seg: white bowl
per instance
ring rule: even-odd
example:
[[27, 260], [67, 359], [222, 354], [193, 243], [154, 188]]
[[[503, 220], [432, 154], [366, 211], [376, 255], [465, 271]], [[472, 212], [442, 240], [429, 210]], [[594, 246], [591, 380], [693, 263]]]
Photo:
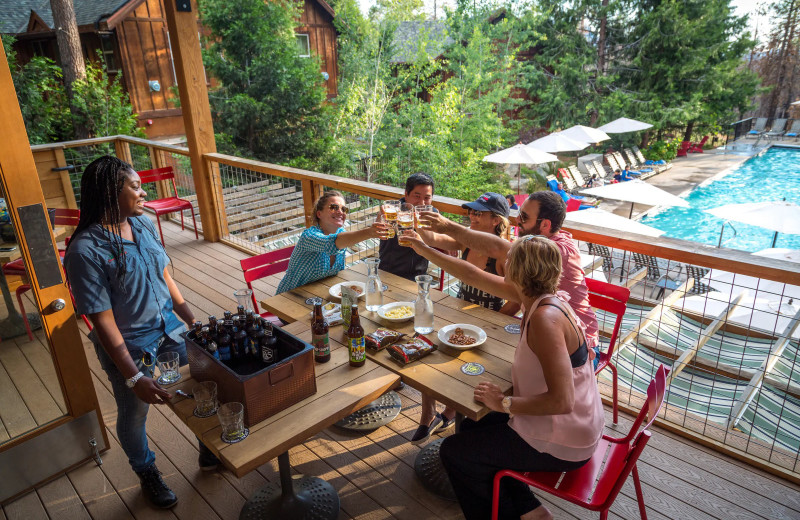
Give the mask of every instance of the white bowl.
[[[479, 327], [469, 324], [453, 324], [441, 328], [438, 332], [438, 339], [445, 345], [460, 350], [467, 350], [480, 345], [484, 343], [487, 338], [485, 331]], [[457, 345], [449, 342], [448, 339], [454, 332], [456, 328], [461, 328], [464, 332], [464, 334], [476, 339], [475, 343], [468, 345]]]
[[[404, 322], [414, 318], [414, 302], [395, 302], [387, 304], [380, 307], [377, 312], [380, 317], [388, 321], [393, 322]], [[406, 317], [400, 318], [391, 318], [386, 316], [386, 312], [391, 310], [403, 306], [407, 306], [411, 308], [411, 315]]]
[[364, 282], [353, 281], [349, 282], [344, 282], [338, 283], [330, 287], [329, 292], [330, 296], [337, 298], [341, 298], [341, 285], [352, 286], [357, 286], [361, 291], [358, 298], [364, 298], [365, 294], [366, 287]]

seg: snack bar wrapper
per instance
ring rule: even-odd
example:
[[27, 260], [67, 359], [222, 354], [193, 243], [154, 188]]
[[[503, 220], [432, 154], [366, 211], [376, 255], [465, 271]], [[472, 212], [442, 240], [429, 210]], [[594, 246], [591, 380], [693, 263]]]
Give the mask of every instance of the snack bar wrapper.
[[427, 355], [437, 349], [436, 345], [423, 335], [415, 334], [412, 338], [392, 345], [387, 348], [390, 355], [395, 361], [402, 365], [406, 365]]
[[374, 350], [379, 351], [401, 340], [407, 334], [381, 327], [366, 335], [365, 336], [366, 347]]
[[[333, 302], [328, 302], [323, 305], [322, 308], [323, 317], [329, 326], [333, 326], [338, 325], [343, 323], [342, 312], [341, 310], [342, 308], [340, 304]], [[313, 320], [313, 311], [309, 315]]]

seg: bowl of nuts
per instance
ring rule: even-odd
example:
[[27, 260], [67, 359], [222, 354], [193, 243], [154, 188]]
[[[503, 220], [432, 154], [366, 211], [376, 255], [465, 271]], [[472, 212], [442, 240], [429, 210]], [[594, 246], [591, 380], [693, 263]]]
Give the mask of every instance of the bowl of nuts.
[[438, 338], [443, 344], [455, 349], [466, 350], [480, 345], [486, 341], [487, 336], [484, 330], [474, 325], [468, 324], [452, 324], [441, 328], [438, 332]]

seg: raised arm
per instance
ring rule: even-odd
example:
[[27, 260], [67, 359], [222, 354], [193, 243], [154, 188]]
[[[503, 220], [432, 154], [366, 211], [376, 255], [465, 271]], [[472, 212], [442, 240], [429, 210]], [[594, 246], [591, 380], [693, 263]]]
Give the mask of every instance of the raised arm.
[[432, 232], [425, 229], [418, 229], [417, 232], [425, 243], [426, 244], [431, 247], [447, 251], [456, 251], [464, 249], [463, 245], [456, 240], [449, 236], [444, 234]]
[[440, 214], [435, 212], [422, 212], [419, 216], [431, 223], [431, 230], [437, 233], [448, 235], [463, 246], [463, 248], [468, 248], [486, 255], [492, 258], [501, 259], [505, 259], [512, 244], [506, 240], [492, 234], [472, 230], [448, 219]]
[[406, 233], [406, 237], [411, 244], [414, 251], [458, 278], [466, 281], [471, 285], [498, 297], [508, 300], [519, 301], [519, 296], [513, 285], [506, 282], [503, 277], [488, 273], [466, 261], [444, 254], [427, 246], [414, 231]]
[[343, 249], [352, 246], [369, 238], [380, 238], [386, 235], [386, 225], [377, 222], [368, 227], [352, 231], [346, 231], [338, 234], [335, 241], [336, 247], [339, 249]]

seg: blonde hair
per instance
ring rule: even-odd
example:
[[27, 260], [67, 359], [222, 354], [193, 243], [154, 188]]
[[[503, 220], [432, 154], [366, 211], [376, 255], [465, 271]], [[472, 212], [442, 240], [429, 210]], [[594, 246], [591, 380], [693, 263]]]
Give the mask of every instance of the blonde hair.
[[492, 213], [493, 216], [499, 218], [500, 222], [496, 225], [494, 231], [495, 235], [500, 237], [506, 240], [510, 240], [510, 221], [505, 217], [496, 213]]
[[521, 238], [514, 242], [511, 248], [507, 273], [511, 281], [519, 286], [524, 294], [529, 297], [536, 297], [543, 294], [554, 294], [558, 286], [562, 271], [562, 261], [560, 251], [554, 242], [547, 238], [539, 235], [531, 235]]
[[312, 215], [312, 221], [314, 225], [319, 225], [319, 219], [317, 215], [318, 212], [323, 210], [328, 200], [334, 197], [339, 197], [344, 200], [342, 193], [336, 190], [330, 190], [324, 192], [315, 202], [313, 206]]

